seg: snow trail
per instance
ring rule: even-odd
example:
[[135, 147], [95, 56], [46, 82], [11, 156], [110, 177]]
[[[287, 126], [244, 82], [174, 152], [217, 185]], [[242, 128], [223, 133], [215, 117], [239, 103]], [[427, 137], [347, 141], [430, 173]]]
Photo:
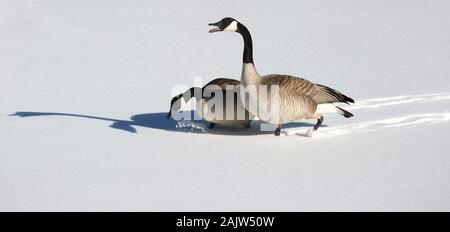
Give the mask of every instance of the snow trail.
[[[427, 113], [408, 115], [403, 116], [384, 119], [360, 122], [351, 124], [326, 127], [321, 128], [317, 131], [313, 133], [313, 138], [326, 138], [349, 134], [378, 131], [385, 129], [401, 127], [420, 125], [427, 125], [446, 122], [450, 121], [450, 112], [437, 112], [433, 113]], [[284, 135], [298, 135], [305, 136], [309, 137], [307, 133], [309, 128], [304, 128], [300, 130], [296, 129], [283, 130]]]
[[450, 93], [435, 93], [431, 94], [409, 95], [377, 98], [362, 100], [357, 100], [354, 104], [347, 106], [342, 107], [347, 110], [371, 109], [374, 109], [383, 107], [401, 105], [405, 104], [437, 102], [441, 101], [450, 100]]

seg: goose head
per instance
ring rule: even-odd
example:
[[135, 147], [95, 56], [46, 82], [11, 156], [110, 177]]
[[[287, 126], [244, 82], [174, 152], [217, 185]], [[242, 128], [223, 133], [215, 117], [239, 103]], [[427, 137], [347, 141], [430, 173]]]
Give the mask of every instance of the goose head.
[[185, 98], [184, 100], [183, 94], [180, 94], [172, 98], [170, 105], [170, 109], [166, 117], [168, 118], [168, 119], [172, 117], [172, 115], [180, 111], [182, 112], [182, 110], [181, 109], [185, 107], [186, 103]]
[[209, 25], [215, 27], [210, 30], [209, 29], [209, 33], [219, 32], [221, 31], [225, 31], [238, 32], [239, 30], [239, 22], [236, 20], [230, 17], [225, 17], [227, 18], [224, 18], [218, 22], [214, 23], [210, 23]]

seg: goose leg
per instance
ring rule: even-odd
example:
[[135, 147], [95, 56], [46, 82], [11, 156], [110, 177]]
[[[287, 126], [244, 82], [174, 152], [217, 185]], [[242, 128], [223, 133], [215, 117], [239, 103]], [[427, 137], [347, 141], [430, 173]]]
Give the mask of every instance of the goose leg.
[[209, 129], [211, 129], [215, 127], [215, 123], [209, 123], [208, 128]]
[[321, 115], [316, 124], [314, 127], [314, 131], [316, 131], [321, 125], [324, 119], [325, 118]]
[[277, 128], [275, 130], [275, 134], [274, 132], [275, 136], [280, 136], [281, 130], [281, 124], [278, 124]]
[[317, 120], [317, 122], [315, 126], [313, 127], [315, 128], [308, 129], [306, 133], [306, 134], [308, 137], [312, 137], [313, 136], [313, 132], [316, 131], [317, 131], [317, 130], [321, 125], [324, 119], [322, 115], [320, 115], [320, 116]]

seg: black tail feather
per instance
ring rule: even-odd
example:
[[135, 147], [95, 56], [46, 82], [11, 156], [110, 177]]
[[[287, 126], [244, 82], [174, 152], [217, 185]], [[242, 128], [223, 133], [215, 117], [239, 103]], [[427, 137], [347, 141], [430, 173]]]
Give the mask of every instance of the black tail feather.
[[350, 112], [345, 110], [339, 107], [335, 106], [337, 108], [341, 111], [342, 111], [343, 114], [342, 114], [345, 118], [349, 118], [355, 116]]

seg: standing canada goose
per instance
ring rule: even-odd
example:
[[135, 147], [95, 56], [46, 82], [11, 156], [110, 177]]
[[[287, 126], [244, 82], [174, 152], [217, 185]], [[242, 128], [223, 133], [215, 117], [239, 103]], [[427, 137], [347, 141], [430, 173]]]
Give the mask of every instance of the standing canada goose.
[[[167, 118], [171, 118], [173, 113], [178, 112], [192, 98], [196, 98], [196, 111], [204, 120], [209, 122], [209, 129], [213, 128], [216, 124], [228, 126], [238, 125], [242, 125], [247, 128], [250, 128], [251, 120], [255, 117], [247, 111], [238, 98], [238, 94], [237, 89], [226, 89], [227, 86], [237, 87], [240, 83], [240, 81], [226, 78], [218, 78], [211, 81], [201, 88], [197, 87], [193, 87], [183, 93], [172, 98], [170, 109], [167, 115]], [[224, 96], [231, 94], [235, 95], [233, 99], [234, 112], [227, 111], [227, 104], [232, 104], [226, 102], [226, 98], [224, 97], [222, 102], [212, 107], [213, 108], [217, 106], [222, 107], [223, 117], [219, 119], [217, 119], [215, 114], [205, 109], [208, 105], [211, 97], [204, 97], [205, 92], [215, 90], [213, 89], [220, 88]], [[244, 118], [240, 119], [237, 114], [240, 112], [244, 112]]]
[[[347, 118], [352, 117], [351, 113], [331, 104], [325, 104], [323, 103], [343, 102], [348, 104], [349, 102], [354, 103], [354, 100], [336, 90], [323, 85], [313, 83], [305, 79], [289, 75], [272, 74], [261, 77], [256, 70], [253, 59], [252, 48], [252, 39], [249, 30], [242, 24], [233, 18], [227, 17], [216, 23], [208, 24], [215, 27], [209, 31], [210, 33], [224, 31], [238, 32], [242, 36], [244, 41], [243, 58], [243, 65], [241, 77], [241, 88], [245, 88], [249, 86], [259, 87], [264, 86], [270, 89], [274, 86], [278, 87], [278, 94], [273, 98], [269, 97], [262, 99], [258, 98], [258, 88], [254, 88], [250, 92], [249, 97], [251, 102], [256, 102], [258, 109], [266, 107], [276, 100], [278, 105], [278, 114], [276, 122], [268, 121], [276, 126], [275, 135], [279, 137], [281, 130], [281, 125], [285, 123], [307, 119], [317, 119], [317, 122], [313, 129], [308, 131], [309, 136], [320, 127], [323, 121], [322, 113], [329, 112], [334, 112], [342, 115]], [[250, 109], [246, 106], [249, 111], [257, 116], [264, 121], [260, 115], [258, 110]], [[240, 91], [241, 100], [245, 99], [244, 91]]]

